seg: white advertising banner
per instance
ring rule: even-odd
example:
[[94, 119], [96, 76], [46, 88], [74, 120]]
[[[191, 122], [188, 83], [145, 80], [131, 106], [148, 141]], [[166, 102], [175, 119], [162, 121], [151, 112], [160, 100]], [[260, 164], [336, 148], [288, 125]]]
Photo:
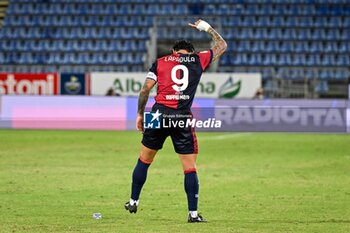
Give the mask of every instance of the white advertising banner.
[[198, 87], [196, 97], [211, 98], [239, 98], [250, 99], [254, 97], [258, 89], [261, 88], [261, 73], [204, 73], [201, 79], [201, 81]]
[[[254, 97], [258, 89], [261, 88], [261, 73], [204, 73], [202, 77], [196, 93], [196, 97], [209, 98], [239, 98], [250, 99]], [[146, 73], [113, 73], [95, 72], [91, 74], [91, 95], [107, 95], [130, 96], [138, 96], [146, 77]], [[156, 91], [154, 87], [150, 95], [155, 95]]]

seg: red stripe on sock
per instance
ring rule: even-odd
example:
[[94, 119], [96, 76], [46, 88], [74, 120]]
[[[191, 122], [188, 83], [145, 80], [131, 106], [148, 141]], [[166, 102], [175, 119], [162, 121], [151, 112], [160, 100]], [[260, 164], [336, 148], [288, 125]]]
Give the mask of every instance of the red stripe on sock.
[[153, 161], [150, 162], [142, 159], [140, 155], [139, 159], [142, 163], [147, 164], [151, 164], [152, 162]]
[[190, 168], [186, 170], [184, 170], [184, 174], [187, 174], [192, 172], [196, 172], [196, 168]]
[[[198, 154], [198, 145], [196, 136], [195, 129], [194, 127], [191, 127], [192, 136], [193, 138], [194, 152], [192, 153], [197, 154]], [[191, 112], [191, 121], [193, 117], [192, 113]]]

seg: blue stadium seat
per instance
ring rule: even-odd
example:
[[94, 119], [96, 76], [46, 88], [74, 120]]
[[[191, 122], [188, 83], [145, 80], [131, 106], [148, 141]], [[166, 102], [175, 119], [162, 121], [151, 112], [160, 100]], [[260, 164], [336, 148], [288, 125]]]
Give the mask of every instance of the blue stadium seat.
[[[350, 26], [350, 17], [344, 17], [343, 22], [343, 27], [345, 28], [349, 28]], [[347, 15], [350, 15], [350, 6], [348, 12], [349, 10], [349, 14]]]
[[246, 27], [248, 28], [253, 26], [256, 25], [256, 22], [254, 17], [246, 16], [243, 18], [243, 21], [241, 25]]
[[311, 54], [307, 56], [306, 63], [305, 64], [309, 66], [314, 66], [316, 63], [315, 55]]
[[42, 40], [43, 46], [43, 48], [47, 51], [58, 51], [57, 44], [56, 45], [55, 41], [51, 40], [44, 40], [43, 42]]
[[278, 45], [276, 41], [267, 41], [265, 42], [260, 44], [260, 49], [264, 51], [271, 52], [277, 52], [279, 51], [277, 47], [278, 47]]
[[247, 41], [245, 41], [245, 44], [244, 51], [249, 52], [247, 51], [251, 51], [255, 53], [256, 53], [260, 52], [264, 50], [264, 45], [262, 41], [254, 41], [250, 43]]
[[18, 40], [16, 41], [15, 42], [15, 46], [17, 51], [22, 51], [27, 52], [29, 49], [29, 44], [27, 40]]
[[296, 43], [296, 47], [294, 49], [295, 52], [305, 52], [307, 50], [308, 46], [307, 42], [303, 41]]
[[309, 47], [308, 46], [308, 51], [314, 53], [318, 53], [323, 51], [324, 49], [324, 48], [320, 42], [318, 41], [313, 41]]
[[230, 5], [224, 4], [220, 4], [215, 13], [221, 15], [229, 15], [231, 14]]
[[346, 40], [349, 41], [350, 35], [350, 30], [348, 26], [347, 28], [342, 31], [344, 32], [342, 32], [340, 37], [342, 40]]
[[10, 13], [21, 14], [25, 14], [29, 13], [27, 11], [27, 4], [19, 3], [12, 3], [8, 6], [10, 6]]
[[329, 43], [328, 41], [325, 45], [324, 47], [323, 45], [323, 51], [327, 52], [330, 53], [328, 52], [333, 52], [335, 50], [334, 46], [331, 41]]
[[330, 70], [326, 69], [327, 70], [321, 70], [319, 73], [319, 78], [322, 80], [331, 79], [332, 76], [332, 72]]
[[120, 53], [122, 54], [115, 54], [112, 56], [112, 60], [113, 64], [122, 65], [123, 65], [127, 64], [127, 58], [124, 53]]
[[124, 39], [129, 39], [133, 37], [133, 30], [135, 29], [131, 28], [122, 28], [121, 30], [120, 37]]
[[15, 44], [16, 42], [12, 40], [2, 40], [0, 44], [0, 52], [7, 51], [14, 51], [16, 47], [15, 47], [16, 45]]
[[146, 52], [147, 51], [146, 42], [144, 41], [139, 41], [137, 46], [137, 50], [142, 52]]
[[34, 62], [33, 63], [33, 58], [31, 53], [21, 53], [19, 58], [17, 59], [15, 63], [18, 64], [33, 64]]
[[277, 64], [281, 66], [288, 66], [292, 65], [292, 61], [291, 56], [290, 54], [283, 54], [283, 56], [282, 54], [278, 60], [277, 59]]
[[81, 41], [77, 40], [72, 40], [71, 43], [72, 43], [71, 45], [72, 51], [77, 51], [75, 52], [83, 51], [87, 50], [88, 44], [89, 43], [82, 43]]
[[264, 65], [273, 66], [277, 65], [277, 59], [276, 54], [269, 54], [267, 55], [266, 56], [266, 57], [264, 61]]
[[316, 79], [318, 76], [318, 74], [316, 70], [312, 68], [308, 69], [306, 69], [305, 73], [304, 71], [305, 78], [309, 79], [310, 80]]
[[262, 75], [263, 79], [270, 79], [274, 77], [275, 77], [275, 73], [273, 69], [273, 68], [268, 67], [266, 68], [262, 68]]
[[336, 65], [341, 66], [345, 66], [349, 67], [350, 63], [349, 53], [345, 55], [338, 55], [338, 57], [336, 61], [336, 62], [333, 63]]
[[330, 17], [328, 22], [328, 26], [331, 27], [339, 27], [337, 26], [342, 25], [341, 18], [339, 17]]
[[270, 25], [277, 26], [281, 26], [286, 24], [283, 16], [275, 16], [277, 15], [273, 16], [272, 20]]
[[328, 66], [330, 66], [334, 65], [334, 61], [332, 61], [332, 59], [331, 55], [324, 55], [321, 59], [321, 65]]
[[236, 51], [240, 52], [244, 52], [249, 50], [248, 47], [249, 47], [249, 43], [246, 41], [239, 41], [238, 45], [236, 47]]
[[88, 54], [84, 56], [83, 60], [85, 64], [93, 65], [98, 63], [97, 58], [97, 56], [96, 55], [92, 53], [88, 53]]
[[114, 42], [107, 40], [102, 40], [98, 42], [99, 45], [98, 46], [100, 49], [100, 51], [106, 51], [104, 52], [115, 51], [116, 49], [116, 47]]
[[97, 40], [90, 40], [92, 39], [86, 41], [86, 50], [88, 51], [92, 51], [97, 52], [95, 51], [100, 51], [102, 50], [101, 46], [101, 42], [100, 44]]
[[33, 40], [33, 39], [29, 41], [29, 46], [28, 50], [35, 52], [42, 51], [44, 51], [44, 43], [43, 45], [42, 41], [37, 40]]
[[185, 4], [177, 4], [175, 7], [173, 12], [176, 14], [181, 15], [185, 15], [189, 14], [189, 11]]
[[297, 35], [296, 37], [296, 32], [295, 30], [290, 28], [285, 28], [287, 29], [282, 30], [281, 35], [281, 39], [285, 39], [288, 40], [292, 39], [296, 39]]
[[220, 64], [220, 65], [224, 66], [231, 65], [230, 59], [229, 55], [222, 55], [219, 60]]
[[37, 16], [38, 18], [38, 24], [41, 26], [51, 26], [55, 25], [54, 22], [58, 21], [58, 16], [52, 16], [44, 15], [40, 16], [41, 15]]
[[291, 43], [287, 41], [283, 41], [282, 40], [281, 45], [279, 48], [280, 51], [284, 53], [285, 52], [290, 52], [294, 51], [294, 49], [292, 43]]
[[231, 56], [230, 61], [231, 64], [236, 65], [247, 65], [248, 61], [247, 63], [247, 55], [245, 54], [238, 54], [234, 56]]
[[216, 6], [213, 4], [209, 4], [205, 5], [205, 6], [203, 10], [203, 14], [208, 15], [212, 15], [216, 14]]
[[319, 28], [317, 29], [313, 32], [311, 37], [313, 40], [317, 40], [321, 39], [321, 40], [326, 38], [325, 31], [323, 29]]
[[5, 54], [4, 52], [0, 52], [0, 63], [2, 64], [6, 63]]
[[[246, 11], [243, 12], [245, 12], [244, 14], [250, 15], [254, 15], [259, 14], [259, 6], [255, 4], [250, 4], [248, 5], [247, 6]], [[237, 8], [240, 9], [242, 8]], [[236, 11], [235, 13], [237, 13]]]
[[315, 92], [320, 94], [323, 93], [327, 93], [329, 90], [328, 82], [325, 80], [320, 80], [315, 87]]
[[65, 59], [67, 64], [78, 64], [77, 59], [78, 61], [78, 55], [75, 53], [65, 53], [64, 58], [65, 56], [64, 60]]
[[254, 38], [253, 33], [253, 32], [252, 28], [246, 28], [242, 30], [241, 38], [244, 39], [252, 39]]
[[58, 50], [61, 51], [67, 52], [72, 51], [73, 48], [72, 45], [71, 41], [65, 40], [59, 39], [61, 40], [58, 40], [56, 41]]
[[292, 64], [295, 66], [304, 66], [306, 62], [306, 59], [304, 54], [296, 54], [292, 55]]
[[[263, 66], [269, 70], [278, 69], [284, 66], [295, 66], [308, 68], [303, 75], [310, 77], [308, 70], [314, 67], [338, 67], [333, 70], [338, 78], [346, 75], [338, 70], [349, 67], [350, 41], [350, 8], [347, 0], [310, 0], [306, 2], [301, 0], [274, 0], [270, 2], [253, 0], [236, 0], [232, 2], [223, 0], [203, 0], [199, 2], [195, 0], [151, 0], [146, 2], [141, 0], [121, 0], [117, 2], [113, 0], [74, 0], [70, 1], [34, 0], [12, 0], [8, 8], [3, 27], [0, 31], [0, 51], [11, 55], [1, 58], [10, 65], [18, 61], [41, 64], [46, 60], [50, 67], [61, 66], [68, 68], [75, 68], [70, 63], [89, 63], [92, 67], [94, 62], [108, 61], [117, 62], [116, 70], [142, 69], [144, 58], [138, 52], [147, 53], [146, 44], [150, 37], [149, 29], [153, 26], [154, 22], [161, 22], [158, 26], [159, 39], [172, 40], [179, 36], [197, 41], [206, 41], [210, 39], [207, 34], [187, 29], [185, 20], [192, 18], [193, 4], [201, 4], [205, 6], [197, 11], [207, 15], [212, 15], [208, 19], [212, 25], [219, 28], [229, 45], [228, 52], [232, 51], [235, 55], [228, 55], [221, 58], [220, 65], [226, 70], [232, 70], [232, 64], [241, 66], [242, 70], [259, 70], [254, 68]], [[108, 54], [112, 51], [122, 54], [116, 57], [107, 55], [99, 61], [91, 59], [88, 55], [104, 52]], [[164, 15], [173, 17], [162, 21], [154, 17]], [[71, 51], [78, 54], [67, 58], [60, 53], [68, 53]], [[102, 67], [107, 70], [111, 69], [112, 65], [96, 65], [95, 69]], [[289, 75], [300, 76], [296, 71], [287, 71]], [[18, 57], [17, 53], [32, 53]], [[66, 64], [54, 63], [60, 60]], [[178, 15], [190, 15], [184, 18]], [[130, 68], [129, 64], [136, 68]]]
[[257, 23], [256, 21], [255, 24], [256, 26], [263, 27], [267, 27], [271, 26], [271, 22], [269, 17], [265, 16], [259, 16]]
[[328, 25], [328, 22], [326, 17], [316, 17], [314, 24], [314, 26], [319, 27], [323, 27]]
[[346, 80], [348, 78], [346, 74], [346, 70], [340, 69], [336, 69], [334, 72], [334, 78], [340, 80]]
[[253, 66], [257, 65], [258, 62], [259, 64], [259, 60], [261, 64], [261, 55], [259, 54], [252, 54], [254, 55], [250, 55], [248, 58], [248, 64]]
[[160, 6], [157, 4], [150, 4], [149, 6], [148, 4], [147, 10], [145, 12], [146, 14], [151, 15], [155, 15], [160, 14]]
[[333, 50], [340, 53], [343, 53], [350, 52], [350, 50], [347, 44], [347, 42], [343, 41], [339, 43], [339, 48], [338, 46], [334, 46], [337, 48], [335, 49]]
[[309, 29], [299, 29], [296, 34], [297, 34], [297, 39], [302, 40], [309, 40], [311, 37], [311, 33]]

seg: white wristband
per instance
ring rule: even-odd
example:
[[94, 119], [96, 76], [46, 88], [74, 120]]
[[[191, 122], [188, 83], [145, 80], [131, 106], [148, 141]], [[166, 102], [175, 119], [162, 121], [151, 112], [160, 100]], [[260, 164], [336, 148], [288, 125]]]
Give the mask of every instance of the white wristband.
[[195, 27], [200, 31], [205, 31], [207, 32], [211, 26], [207, 22], [203, 21], [202, 21]]

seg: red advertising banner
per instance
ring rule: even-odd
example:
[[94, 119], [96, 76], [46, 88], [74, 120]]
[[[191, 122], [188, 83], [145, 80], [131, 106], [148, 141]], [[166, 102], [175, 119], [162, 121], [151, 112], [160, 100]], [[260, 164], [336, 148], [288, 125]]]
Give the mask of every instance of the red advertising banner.
[[29, 73], [0, 73], [0, 95], [6, 95], [4, 94], [11, 95], [55, 95], [59, 94], [59, 82], [57, 73], [43, 73], [39, 74]]

